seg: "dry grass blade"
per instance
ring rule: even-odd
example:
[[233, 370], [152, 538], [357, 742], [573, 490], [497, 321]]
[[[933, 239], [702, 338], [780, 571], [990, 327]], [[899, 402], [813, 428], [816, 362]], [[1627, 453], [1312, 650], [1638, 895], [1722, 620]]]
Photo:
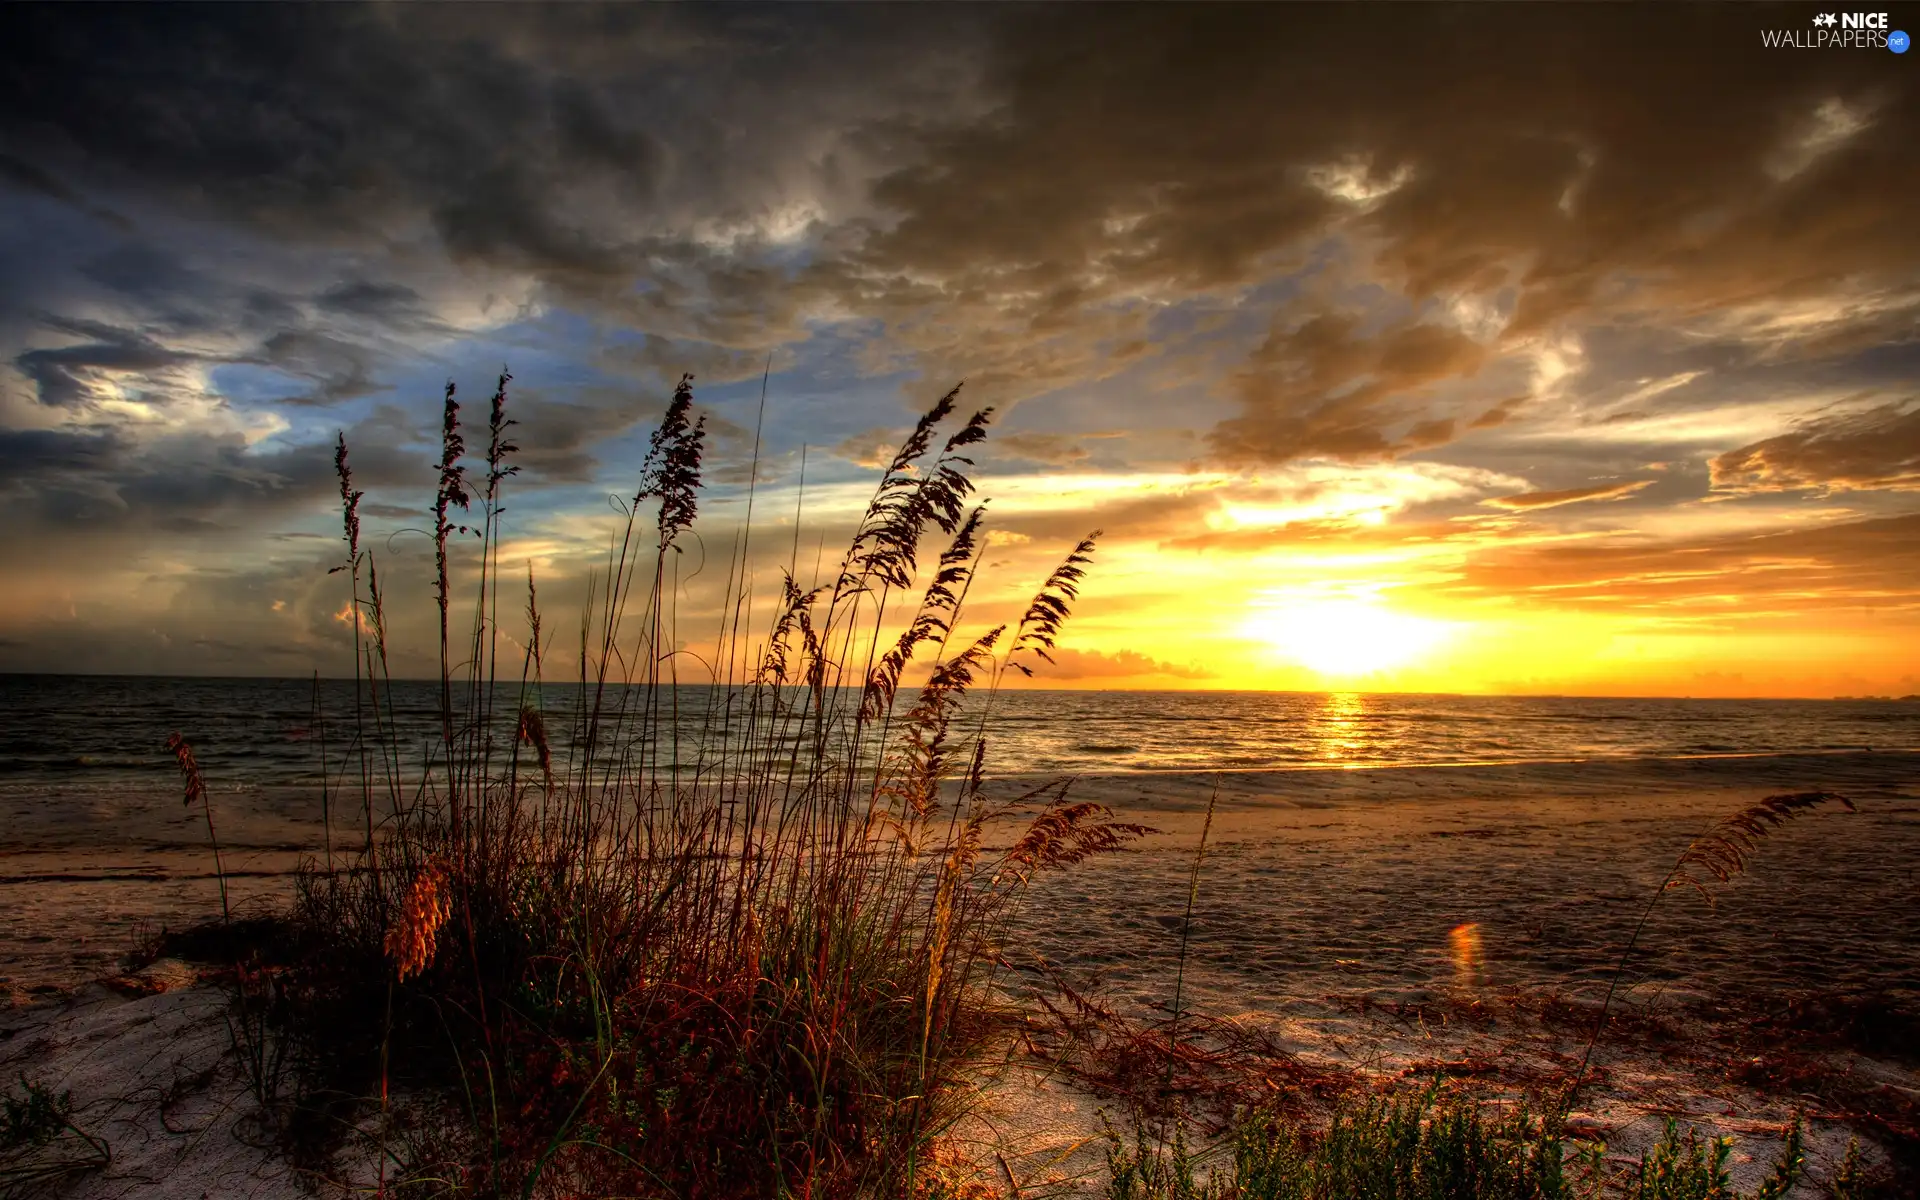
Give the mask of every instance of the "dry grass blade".
[[965, 470], [974, 460], [957, 452], [984, 439], [993, 409], [977, 411], [943, 446], [933, 465], [923, 470], [917, 464], [930, 451], [934, 429], [953, 412], [960, 388], [956, 386], [920, 419], [892, 460], [859, 526], [835, 584], [835, 599], [861, 592], [875, 581], [888, 588], [910, 587], [916, 568], [919, 538], [928, 522], [950, 535], [960, 527], [964, 501], [974, 488]]
[[635, 507], [648, 498], [657, 498], [661, 505], [656, 522], [659, 535], [658, 547], [662, 552], [674, 544], [679, 534], [691, 526], [696, 516], [705, 427], [705, 415], [691, 421], [693, 375], [682, 375], [659, 427], [653, 432], [642, 470], [642, 483], [634, 499]]
[[551, 747], [543, 716], [536, 708], [528, 705], [521, 708], [516, 736], [519, 742], [534, 748], [547, 788], [551, 789], [554, 783]]
[[922, 818], [930, 810], [938, 783], [944, 775], [948, 753], [948, 735], [954, 715], [978, 671], [985, 665], [994, 646], [1004, 631], [1004, 626], [997, 626], [983, 634], [964, 651], [936, 667], [904, 720], [904, 762], [883, 791], [904, 798], [911, 815]]
[[1775, 794], [1726, 817], [1688, 844], [1648, 903], [1628, 939], [1610, 979], [1600, 1011], [1580, 1061], [1558, 1108], [1561, 1117], [1570, 1112], [1574, 1099], [1585, 1080], [1592, 1053], [1605, 1026], [1612, 1001], [1632, 953], [1660, 898], [1676, 887], [1691, 886], [1712, 904], [1713, 898], [1695, 869], [1724, 884], [1745, 871], [1760, 842], [1777, 828], [1824, 805], [1835, 802], [1849, 811], [1858, 811], [1847, 797], [1824, 791]]
[[358, 560], [361, 525], [358, 509], [365, 492], [354, 488], [347, 446], [343, 431], [338, 435], [334, 461], [342, 503], [343, 535], [349, 549], [349, 562], [330, 569], [329, 574], [347, 569]]
[[183, 778], [184, 792], [183, 806], [189, 806], [205, 798], [207, 793], [205, 781], [192, 746], [182, 734], [175, 732], [170, 735], [167, 742], [168, 749], [175, 757], [177, 766]]
[[867, 722], [878, 718], [890, 708], [896, 696], [901, 675], [921, 645], [937, 638], [944, 639], [951, 629], [951, 617], [957, 612], [969, 577], [985, 512], [983, 505], [971, 512], [940, 559], [934, 577], [923, 595], [918, 613], [870, 673], [863, 693], [859, 719]]
[[1024, 651], [1030, 652], [1049, 662], [1059, 631], [1070, 613], [1071, 602], [1078, 598], [1078, 587], [1101, 532], [1097, 529], [1082, 540], [1047, 580], [1021, 619], [1008, 664], [1029, 677], [1034, 673], [1029, 666], [1013, 660], [1014, 656]]
[[183, 780], [184, 807], [191, 807], [197, 800], [202, 806], [218, 878], [223, 920], [231, 918], [223, 864], [214, 824], [209, 791], [192, 746], [182, 734], [175, 732], [168, 737], [167, 747], [174, 755]]
[[789, 682], [792, 650], [792, 635], [804, 624], [811, 629], [810, 610], [820, 593], [820, 589], [804, 592], [799, 589], [790, 573], [783, 572], [783, 600], [768, 639], [757, 680], [760, 684], [777, 688]]
[[1116, 1101], [1135, 1113], [1206, 1119], [1222, 1129], [1250, 1110], [1269, 1112], [1303, 1110], [1353, 1090], [1361, 1078], [1358, 1072], [1303, 1059], [1291, 1050], [1279, 1032], [1261, 1021], [1189, 1014], [1177, 1039], [1166, 1024], [1129, 1017], [1080, 989], [1056, 965], [1040, 959], [1032, 964], [1042, 978], [1021, 1023], [1026, 1050], [1046, 1069], [1063, 1073], [1103, 1098]]
[[1724, 884], [1745, 871], [1760, 843], [1778, 828], [1829, 802], [1857, 812], [1856, 806], [1845, 796], [1820, 790], [1770, 796], [1721, 820], [1715, 827], [1695, 839], [1681, 855], [1662, 890], [1685, 886], [1693, 887], [1711, 903], [1713, 899], [1700, 873]]
[[1047, 792], [1055, 793], [1019, 840], [1006, 853], [1003, 864], [1017, 871], [1026, 872], [1068, 866], [1099, 854], [1116, 851], [1135, 839], [1158, 831], [1145, 825], [1113, 821], [1111, 808], [1093, 801], [1070, 801], [1066, 795], [1070, 781], [1053, 784], [1021, 799], [1029, 800]]
[[517, 420], [506, 417], [507, 385], [514, 377], [503, 369], [498, 378], [495, 392], [490, 401], [488, 430], [489, 444], [486, 459], [488, 466], [488, 495], [492, 495], [501, 481], [519, 473], [519, 466], [505, 465], [506, 458], [520, 449], [517, 445], [507, 440], [507, 428], [518, 424]]

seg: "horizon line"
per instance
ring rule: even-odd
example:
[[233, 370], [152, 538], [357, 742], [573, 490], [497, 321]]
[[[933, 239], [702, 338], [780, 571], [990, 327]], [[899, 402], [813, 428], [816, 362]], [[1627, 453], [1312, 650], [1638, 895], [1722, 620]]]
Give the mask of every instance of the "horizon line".
[[[1796, 702], [1845, 702], [1920, 703], [1920, 693], [1901, 694], [1827, 695], [1714, 695], [1561, 691], [1515, 692], [1324, 687], [1319, 689], [1196, 686], [1150, 687], [1049, 686], [1021, 682], [1008, 689], [1023, 692], [1129, 693], [1196, 693], [1315, 696], [1356, 695], [1504, 699], [1568, 699]], [[354, 683], [354, 677], [312, 673], [301, 675], [250, 675], [83, 671], [43, 671], [0, 669], [0, 678], [182, 680], [241, 682], [311, 683], [315, 681]], [[696, 688], [748, 686], [745, 682], [723, 684], [687, 681], [660, 686]], [[438, 684], [440, 679], [430, 676], [391, 676], [386, 682]], [[644, 687], [646, 683], [608, 680], [605, 686]], [[580, 680], [548, 681], [543, 686], [579, 686]], [[493, 687], [520, 686], [513, 680], [495, 680]], [[858, 691], [859, 685], [837, 685], [834, 691]]]

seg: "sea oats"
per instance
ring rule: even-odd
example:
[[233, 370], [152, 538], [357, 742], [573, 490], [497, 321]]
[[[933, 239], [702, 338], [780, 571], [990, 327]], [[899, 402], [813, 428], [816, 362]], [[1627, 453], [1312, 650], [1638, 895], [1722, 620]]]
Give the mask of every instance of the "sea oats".
[[400, 911], [386, 937], [385, 950], [401, 982], [420, 973], [432, 962], [436, 951], [438, 934], [450, 915], [449, 870], [444, 860], [433, 859], [420, 869], [406, 892]]

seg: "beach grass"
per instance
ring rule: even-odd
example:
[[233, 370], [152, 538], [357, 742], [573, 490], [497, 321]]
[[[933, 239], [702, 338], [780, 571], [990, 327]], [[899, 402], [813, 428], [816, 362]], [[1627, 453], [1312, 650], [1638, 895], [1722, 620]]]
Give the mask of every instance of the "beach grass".
[[76, 1122], [72, 1095], [22, 1073], [0, 1093], [0, 1197], [24, 1196], [45, 1191], [75, 1177], [100, 1170], [113, 1160], [108, 1141]]
[[[455, 387], [446, 390], [432, 530], [440, 646], [440, 737], [415, 775], [394, 733], [386, 600], [378, 558], [363, 542], [348, 444], [336, 449], [356, 676], [355, 712], [328, 801], [360, 800], [358, 852], [335, 846], [300, 872], [291, 909], [256, 930], [235, 981], [233, 1038], [265, 1122], [315, 1178], [328, 1178], [347, 1149], [374, 1163], [370, 1187], [394, 1195], [770, 1197], [933, 1196], [943, 1188], [939, 1142], [966, 1102], [962, 1079], [1001, 1024], [992, 986], [1007, 922], [1032, 875], [1118, 848], [1145, 831], [1072, 796], [1065, 780], [995, 804], [984, 793], [988, 745], [979, 716], [1005, 674], [1047, 661], [1094, 548], [1091, 536], [1072, 549], [1017, 621], [961, 636], [959, 627], [985, 542], [984, 507], [969, 507], [971, 448], [985, 438], [990, 409], [956, 422], [957, 387], [921, 418], [885, 471], [836, 571], [807, 587], [785, 573], [772, 622], [751, 632], [749, 525], [736, 539], [713, 657], [699, 662], [682, 648], [676, 567], [700, 506], [705, 430], [688, 377], [675, 389], [581, 623], [572, 712], [541, 708], [548, 642], [534, 578], [525, 579], [526, 642], [502, 661], [501, 494], [515, 470], [504, 372], [490, 402], [485, 455], [470, 478]], [[712, 687], [699, 714], [680, 711], [687, 676]], [[203, 786], [186, 736], [173, 747], [191, 786]], [[460, 628], [458, 581], [474, 585], [471, 626]], [[519, 700], [498, 713], [502, 679]]]
[[[1107, 1200], [1602, 1200], [1781, 1200], [1802, 1183], [1806, 1173], [1800, 1123], [1792, 1123], [1768, 1175], [1749, 1193], [1734, 1188], [1728, 1166], [1733, 1140], [1703, 1136], [1669, 1117], [1658, 1142], [1624, 1170], [1609, 1165], [1603, 1143], [1568, 1141], [1552, 1112], [1536, 1116], [1523, 1106], [1495, 1108], [1428, 1090], [1347, 1099], [1325, 1124], [1310, 1124], [1285, 1115], [1252, 1115], [1237, 1123], [1216, 1155], [1191, 1150], [1183, 1126], [1135, 1122], [1131, 1138], [1107, 1126]], [[1830, 1189], [1837, 1196], [1866, 1195], [1856, 1144]]]

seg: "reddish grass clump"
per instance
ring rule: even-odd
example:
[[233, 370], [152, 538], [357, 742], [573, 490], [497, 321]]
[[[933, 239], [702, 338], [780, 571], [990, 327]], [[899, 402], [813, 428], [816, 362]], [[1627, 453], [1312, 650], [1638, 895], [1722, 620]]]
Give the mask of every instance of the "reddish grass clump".
[[449, 872], [443, 860], [434, 859], [414, 876], [402, 902], [398, 916], [387, 932], [384, 945], [387, 956], [393, 963], [397, 978], [402, 982], [422, 972], [435, 955], [438, 935], [450, 915]]

